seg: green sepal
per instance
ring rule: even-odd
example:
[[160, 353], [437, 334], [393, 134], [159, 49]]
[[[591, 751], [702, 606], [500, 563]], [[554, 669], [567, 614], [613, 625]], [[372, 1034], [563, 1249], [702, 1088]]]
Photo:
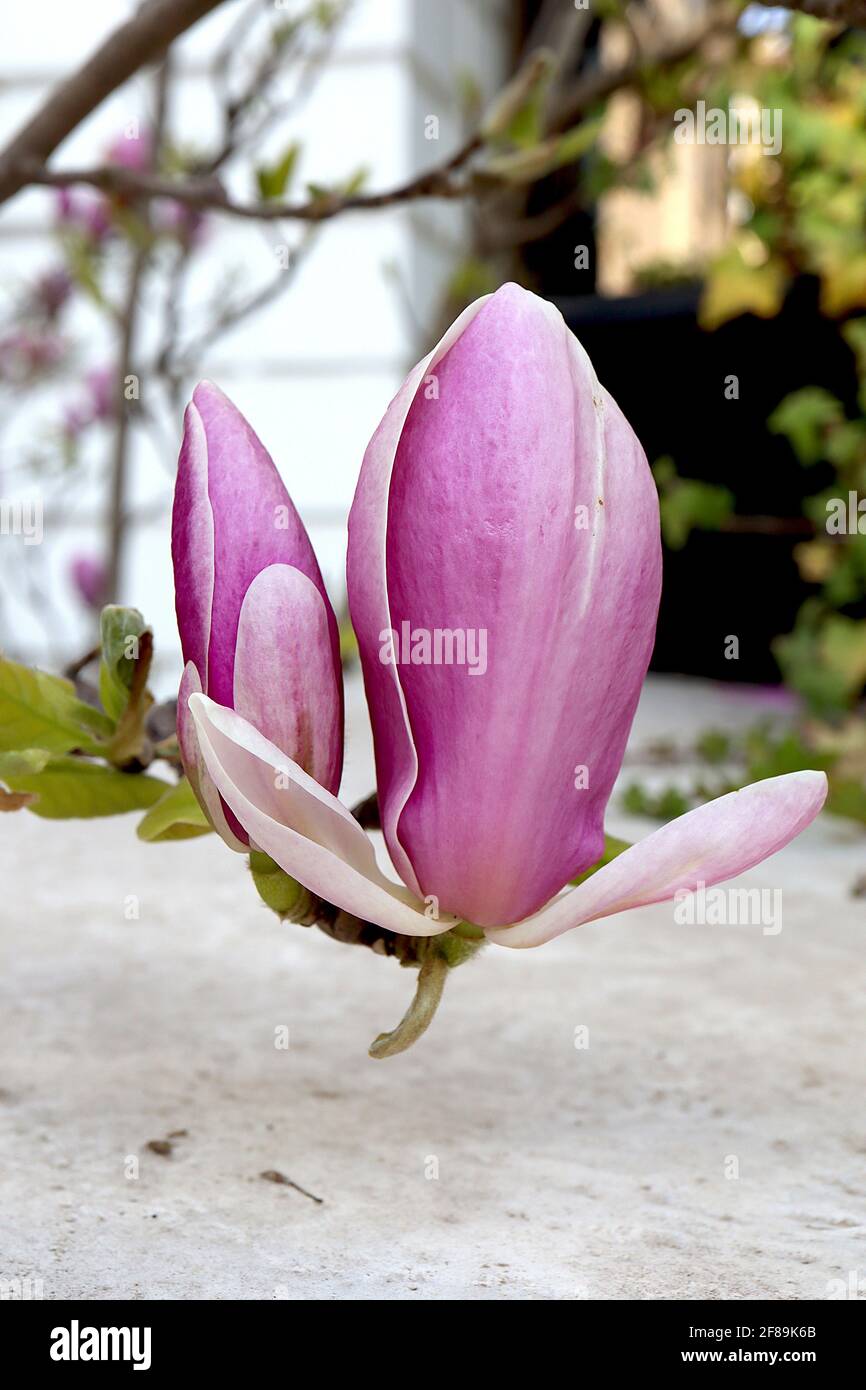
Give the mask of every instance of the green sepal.
[[251, 850], [249, 858], [251, 872], [255, 886], [263, 902], [282, 918], [297, 922], [311, 921], [312, 898], [308, 890], [287, 874], [265, 852]]
[[450, 968], [455, 968], [474, 957], [486, 942], [483, 931], [472, 924], [462, 922], [447, 932], [430, 939], [435, 949], [447, 962]]

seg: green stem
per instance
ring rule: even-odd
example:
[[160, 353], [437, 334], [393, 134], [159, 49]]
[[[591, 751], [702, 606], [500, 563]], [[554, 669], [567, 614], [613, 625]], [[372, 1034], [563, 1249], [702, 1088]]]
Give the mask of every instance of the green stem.
[[447, 960], [434, 948], [421, 963], [415, 995], [404, 1017], [392, 1032], [380, 1034], [369, 1047], [369, 1055], [376, 1059], [386, 1058], [407, 1050], [425, 1032], [433, 1018], [441, 999], [449, 966]]

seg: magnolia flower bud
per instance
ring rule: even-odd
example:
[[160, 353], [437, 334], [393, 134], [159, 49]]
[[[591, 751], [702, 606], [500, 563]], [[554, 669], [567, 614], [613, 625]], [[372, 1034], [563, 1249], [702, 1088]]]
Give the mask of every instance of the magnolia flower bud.
[[286, 770], [267, 775], [288, 777], [290, 763], [333, 792], [338, 788], [342, 769], [343, 701], [337, 625], [309, 539], [270, 456], [239, 411], [214, 385], [202, 382], [187, 409], [173, 509], [172, 542], [178, 625], [186, 665], [178, 696], [178, 737], [185, 771], [213, 825], [233, 848], [245, 850], [250, 836], [232, 811], [224, 806], [202, 762], [189, 706], [190, 695], [200, 691], [247, 719], [266, 736], [286, 760]]

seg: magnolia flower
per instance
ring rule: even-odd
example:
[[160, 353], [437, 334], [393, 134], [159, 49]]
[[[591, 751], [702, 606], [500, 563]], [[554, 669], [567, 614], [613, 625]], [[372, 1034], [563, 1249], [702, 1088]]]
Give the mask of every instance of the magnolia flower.
[[[331, 677], [296, 614], [268, 615], [272, 695], [253, 709], [213, 676], [215, 650], [234, 643], [234, 629], [215, 601], [208, 627], [207, 583], [200, 582], [189, 629], [210, 633], [211, 682], [186, 679], [181, 698], [187, 748], [193, 743], [185, 706], [194, 721], [200, 762], [248, 838], [308, 889], [348, 912], [404, 935], [437, 935], [461, 919], [483, 929], [488, 939], [514, 948], [538, 945], [580, 924], [733, 877], [779, 850], [815, 818], [827, 793], [824, 773], [805, 771], [763, 781], [706, 804], [658, 830], [569, 890], [569, 881], [591, 869], [603, 853], [603, 814], [620, 766], [653, 643], [661, 580], [658, 504], [647, 462], [632, 429], [596, 377], [588, 357], [552, 306], [511, 284], [469, 307], [404, 382], [367, 449], [349, 521], [348, 590], [373, 726], [382, 830], [401, 886], [379, 871], [370, 841], [315, 768], [288, 763], [268, 721], [289, 718], [275, 675], [303, 661], [308, 683], [330, 701]], [[195, 459], [175, 507], [175, 553], [182, 579], [236, 565], [246, 524], [235, 520], [215, 554], [204, 525], [189, 520], [193, 477], [214, 447], [193, 406], [185, 448]], [[231, 409], [209, 388], [204, 400], [215, 414]]]
[[222, 802], [202, 760], [190, 712], [194, 692], [204, 692], [212, 703], [264, 737], [279, 769], [285, 764], [292, 778], [309, 774], [327, 795], [338, 789], [342, 767], [343, 705], [337, 625], [309, 539], [270, 456], [238, 410], [215, 386], [200, 383], [186, 412], [172, 517], [172, 541], [178, 625], [186, 664], [178, 697], [178, 739], [185, 772], [212, 824], [231, 847], [244, 852], [249, 846], [248, 830]]

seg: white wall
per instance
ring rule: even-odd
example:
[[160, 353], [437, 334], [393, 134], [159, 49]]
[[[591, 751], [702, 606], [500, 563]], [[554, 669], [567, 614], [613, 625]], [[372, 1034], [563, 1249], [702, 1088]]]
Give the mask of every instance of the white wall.
[[[310, 530], [335, 602], [342, 600], [346, 518], [364, 446], [405, 372], [422, 350], [446, 279], [467, 247], [464, 213], [445, 204], [346, 216], [325, 228], [285, 296], [203, 354], [199, 373], [217, 380], [246, 413], [273, 454]], [[297, 136], [305, 150], [298, 178], [326, 182], [366, 166], [368, 189], [389, 186], [444, 158], [461, 138], [460, 76], [467, 72], [489, 96], [499, 84], [508, 62], [510, 4], [503, 0], [358, 0], [310, 102], [273, 132], [262, 158]], [[66, 575], [71, 553], [98, 549], [110, 433], [93, 434], [83, 477], [44, 485], [45, 539], [38, 556], [17, 537], [0, 536], [4, 638], [18, 656], [51, 665], [80, 651], [89, 638], [89, 620], [70, 591]], [[136, 515], [121, 598], [142, 608], [156, 630], [162, 688], [170, 689], [179, 661], [168, 548], [168, 514], [181, 420], [166, 413], [158, 386], [142, 372], [142, 399], [158, 416], [157, 434], [137, 439], [130, 491]], [[6, 14], [0, 74], [0, 125], [4, 140], [38, 104], [48, 86], [77, 63], [130, 9], [122, 0], [89, 0], [85, 6], [45, 0], [38, 6], [16, 6]], [[34, 484], [21, 469], [35, 443], [56, 458], [48, 433], [66, 401], [75, 400], [79, 375], [111, 358], [110, 338], [102, 320], [84, 307], [76, 316], [77, 344], [72, 371], [33, 400], [4, 402], [0, 428], [0, 496]], [[227, 275], [251, 287], [265, 282], [277, 272], [274, 242], [294, 242], [299, 232], [215, 218], [189, 287], [193, 303], [205, 310]], [[204, 69], [240, 9], [232, 2], [204, 21], [177, 45], [179, 79], [170, 116], [173, 136], [206, 147], [216, 131], [216, 108]], [[25, 279], [51, 262], [52, 192], [31, 189], [0, 210], [0, 279], [4, 302]], [[61, 148], [58, 164], [93, 163], [128, 121], [146, 114], [151, 96], [148, 78], [139, 78], [108, 100]], [[33, 559], [60, 619], [46, 628], [12, 596]], [[139, 363], [146, 363], [157, 323], [152, 289], [146, 300]], [[425, 140], [425, 117], [440, 116], [439, 141]], [[250, 197], [250, 187], [235, 183], [237, 196]]]

